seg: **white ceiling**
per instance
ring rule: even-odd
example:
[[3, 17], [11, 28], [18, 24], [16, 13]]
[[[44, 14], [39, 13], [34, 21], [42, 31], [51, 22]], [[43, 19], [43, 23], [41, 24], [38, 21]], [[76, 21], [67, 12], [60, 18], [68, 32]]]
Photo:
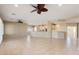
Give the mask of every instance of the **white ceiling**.
[[[65, 4], [60, 7], [56, 4], [46, 4], [46, 6], [44, 7], [48, 8], [48, 12], [42, 12], [40, 15], [35, 12], [31, 13], [29, 12], [35, 9], [29, 4], [21, 4], [17, 7], [14, 6], [14, 4], [0, 4], [0, 16], [4, 19], [2, 20], [13, 21], [18, 21], [18, 19], [22, 19], [23, 22], [31, 24], [38, 24], [45, 23], [50, 20], [53, 21], [54, 20], [58, 20], [63, 19], [63, 20], [71, 17], [78, 16], [79, 16], [79, 4], [69, 4], [65, 5]], [[15, 13], [17, 15], [12, 15], [12, 13]]]

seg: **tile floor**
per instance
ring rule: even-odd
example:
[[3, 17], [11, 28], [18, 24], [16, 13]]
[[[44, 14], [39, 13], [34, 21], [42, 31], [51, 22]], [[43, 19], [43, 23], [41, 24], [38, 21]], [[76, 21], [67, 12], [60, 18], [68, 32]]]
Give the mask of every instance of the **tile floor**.
[[3, 42], [0, 46], [0, 54], [3, 55], [61, 55], [61, 54], [63, 55], [67, 54], [65, 55], [70, 55], [77, 54], [75, 55], [79, 54], [78, 46], [77, 45], [73, 45], [76, 46], [74, 48], [76, 49], [72, 49], [71, 45], [72, 47], [71, 43], [69, 47], [67, 44], [68, 44], [66, 39], [54, 39], [48, 38], [50, 39], [46, 38], [35, 38], [28, 36], [7, 36], [5, 37], [4, 38]]

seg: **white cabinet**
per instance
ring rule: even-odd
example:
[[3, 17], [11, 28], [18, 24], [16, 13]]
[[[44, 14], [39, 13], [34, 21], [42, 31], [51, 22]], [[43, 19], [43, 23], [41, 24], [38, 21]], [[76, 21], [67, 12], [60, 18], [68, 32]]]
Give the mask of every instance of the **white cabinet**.
[[52, 32], [52, 38], [65, 38], [65, 32], [59, 31], [54, 31], [56, 32]]
[[31, 32], [31, 34], [33, 37], [37, 37], [46, 38], [51, 38], [51, 32]]

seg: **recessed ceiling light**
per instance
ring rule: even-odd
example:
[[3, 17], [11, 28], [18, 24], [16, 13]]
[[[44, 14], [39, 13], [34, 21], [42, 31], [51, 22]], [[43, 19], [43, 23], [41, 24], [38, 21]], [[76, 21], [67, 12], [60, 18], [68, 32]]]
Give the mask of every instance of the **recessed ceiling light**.
[[14, 4], [15, 7], [18, 7], [18, 4]]
[[59, 4], [57, 5], [61, 7], [62, 5], [63, 4]]

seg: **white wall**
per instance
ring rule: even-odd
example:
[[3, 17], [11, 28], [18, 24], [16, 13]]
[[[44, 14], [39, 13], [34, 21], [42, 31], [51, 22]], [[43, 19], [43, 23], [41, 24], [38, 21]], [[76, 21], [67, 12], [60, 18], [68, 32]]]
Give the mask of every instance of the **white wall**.
[[5, 22], [5, 34], [9, 35], [20, 34], [18, 35], [25, 33], [26, 33], [27, 27], [27, 25], [26, 24], [18, 23], [7, 22], [6, 24]]
[[0, 45], [2, 43], [4, 31], [4, 25], [1, 18], [0, 19]]
[[65, 31], [66, 33], [67, 26], [66, 28], [66, 24], [57, 24], [56, 27], [56, 31]]
[[3, 28], [4, 25], [1, 18], [0, 19], [0, 35], [3, 35], [4, 33], [4, 26]]

